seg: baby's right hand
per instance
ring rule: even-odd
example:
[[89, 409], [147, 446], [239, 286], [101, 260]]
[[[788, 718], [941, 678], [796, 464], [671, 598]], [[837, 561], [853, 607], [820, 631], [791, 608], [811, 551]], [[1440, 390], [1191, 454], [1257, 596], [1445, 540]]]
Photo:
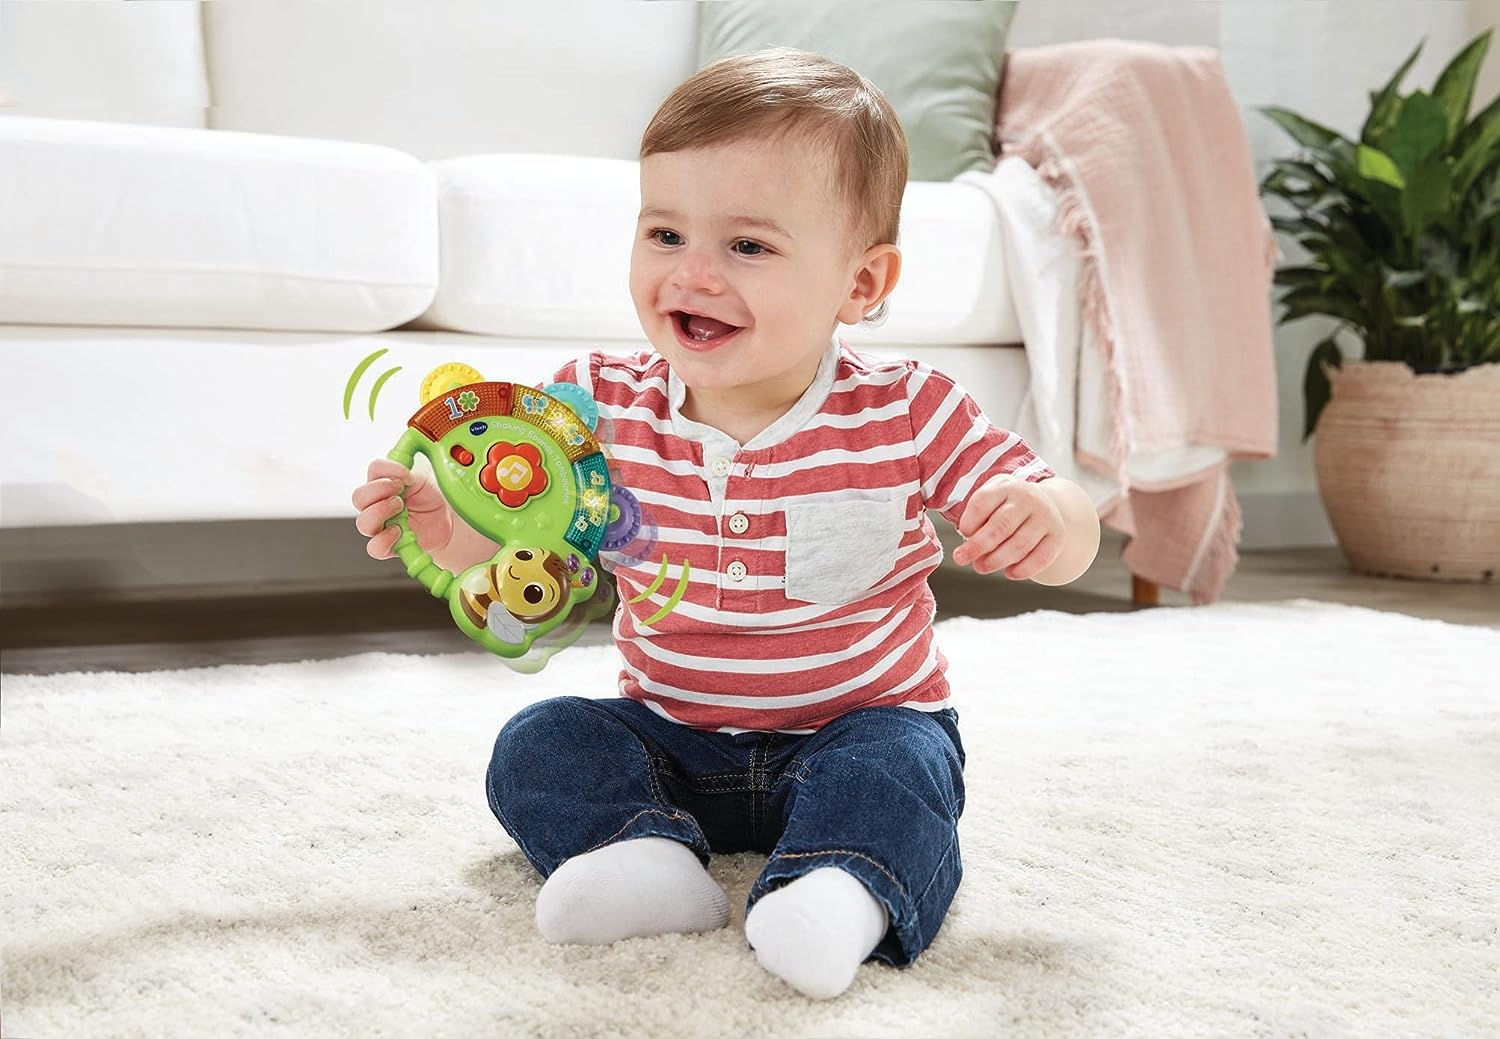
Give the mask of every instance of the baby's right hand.
[[375, 459], [367, 469], [367, 482], [354, 489], [352, 503], [358, 511], [355, 524], [358, 531], [369, 538], [365, 550], [375, 559], [390, 558], [401, 532], [398, 526], [386, 524], [404, 508], [400, 492], [403, 486], [409, 488], [405, 501], [410, 527], [423, 551], [435, 556], [453, 539], [454, 519], [451, 508], [433, 480], [424, 473], [417, 473], [389, 459]]

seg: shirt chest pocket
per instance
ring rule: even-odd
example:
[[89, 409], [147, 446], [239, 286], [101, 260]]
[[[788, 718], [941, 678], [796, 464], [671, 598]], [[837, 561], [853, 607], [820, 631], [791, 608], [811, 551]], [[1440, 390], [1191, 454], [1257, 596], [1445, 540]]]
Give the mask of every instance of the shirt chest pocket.
[[786, 509], [787, 541], [785, 560], [786, 594], [789, 599], [826, 604], [843, 604], [854, 600], [889, 574], [897, 558], [906, 520], [905, 498], [870, 499], [859, 499], [812, 503], [789, 503]]

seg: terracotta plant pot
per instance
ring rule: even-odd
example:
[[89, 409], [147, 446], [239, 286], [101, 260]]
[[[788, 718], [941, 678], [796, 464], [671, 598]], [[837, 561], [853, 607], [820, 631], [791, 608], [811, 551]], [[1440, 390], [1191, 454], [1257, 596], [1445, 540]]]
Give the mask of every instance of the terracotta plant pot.
[[1358, 572], [1442, 581], [1492, 581], [1500, 571], [1500, 364], [1479, 365], [1455, 374], [1418, 374], [1401, 362], [1349, 362], [1329, 373], [1333, 394], [1315, 429], [1315, 460], [1321, 497], [1350, 568]]

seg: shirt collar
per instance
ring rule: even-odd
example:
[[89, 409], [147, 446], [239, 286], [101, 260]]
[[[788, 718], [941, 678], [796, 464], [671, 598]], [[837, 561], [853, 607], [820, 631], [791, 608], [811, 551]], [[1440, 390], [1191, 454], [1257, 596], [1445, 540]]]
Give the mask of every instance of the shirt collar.
[[[812, 383], [789, 410], [741, 448], [745, 450], [763, 449], [781, 442], [799, 430], [821, 409], [832, 389], [839, 352], [839, 341], [835, 336], [824, 351]], [[681, 414], [681, 407], [685, 400], [685, 386], [669, 365], [668, 378], [668, 404], [673, 431], [680, 437], [700, 443], [728, 439], [725, 434], [715, 428], [688, 418]]]

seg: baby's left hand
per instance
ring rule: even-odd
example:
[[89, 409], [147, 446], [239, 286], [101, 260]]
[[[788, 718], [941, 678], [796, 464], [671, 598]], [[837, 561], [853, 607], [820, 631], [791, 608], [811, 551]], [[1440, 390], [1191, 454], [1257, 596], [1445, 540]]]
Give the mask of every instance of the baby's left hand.
[[961, 565], [972, 565], [976, 573], [987, 574], [1001, 569], [1009, 579], [1019, 580], [1032, 578], [1056, 561], [1063, 549], [1064, 519], [1058, 506], [1040, 484], [1009, 475], [992, 477], [974, 493], [960, 519], [958, 529], [966, 541], [953, 552], [953, 561]]

